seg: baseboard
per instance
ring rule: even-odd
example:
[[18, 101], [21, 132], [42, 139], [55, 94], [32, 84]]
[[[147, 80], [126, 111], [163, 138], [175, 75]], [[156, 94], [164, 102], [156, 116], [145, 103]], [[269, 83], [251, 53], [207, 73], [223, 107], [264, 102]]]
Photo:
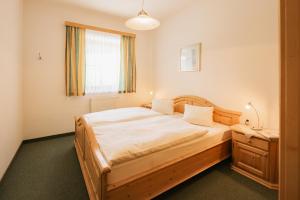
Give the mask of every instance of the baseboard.
[[56, 138], [69, 136], [74, 135], [74, 132], [68, 132], [70, 133], [66, 133], [53, 135], [43, 137], [31, 139], [23, 140], [22, 144], [32, 143], [40, 141], [43, 141]]

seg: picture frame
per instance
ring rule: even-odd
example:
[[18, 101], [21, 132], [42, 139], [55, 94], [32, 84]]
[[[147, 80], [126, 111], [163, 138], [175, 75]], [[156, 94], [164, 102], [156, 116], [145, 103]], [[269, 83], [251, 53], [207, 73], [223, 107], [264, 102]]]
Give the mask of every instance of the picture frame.
[[180, 50], [180, 71], [183, 72], [196, 72], [200, 71], [201, 67], [201, 43], [197, 43], [197, 44], [190, 45], [182, 48]]

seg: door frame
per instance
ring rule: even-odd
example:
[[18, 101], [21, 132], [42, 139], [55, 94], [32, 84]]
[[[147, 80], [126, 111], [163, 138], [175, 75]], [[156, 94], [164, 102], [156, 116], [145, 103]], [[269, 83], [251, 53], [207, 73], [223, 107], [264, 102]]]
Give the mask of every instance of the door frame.
[[300, 155], [299, 151], [300, 139], [300, 119], [299, 115], [300, 111], [300, 38], [300, 4], [299, 0], [280, 0], [280, 17], [281, 25], [280, 23], [281, 42], [281, 85], [280, 110], [281, 114], [280, 125], [280, 168], [279, 172], [280, 176], [280, 181], [279, 200], [296, 200], [300, 199], [300, 188], [299, 184], [300, 180], [300, 164]]

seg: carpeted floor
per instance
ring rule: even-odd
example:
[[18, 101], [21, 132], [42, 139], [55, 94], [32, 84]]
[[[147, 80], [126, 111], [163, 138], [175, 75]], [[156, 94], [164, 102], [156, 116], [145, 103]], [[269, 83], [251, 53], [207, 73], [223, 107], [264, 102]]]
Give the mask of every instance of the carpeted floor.
[[[34, 142], [24, 143], [19, 150], [14, 160], [0, 183], [0, 200], [83, 200], [88, 199], [88, 196], [77, 158], [73, 143], [73, 135], [66, 136]], [[227, 160], [211, 168], [156, 198], [158, 200], [164, 199], [185, 200], [193, 199], [202, 200], [268, 200], [277, 199], [277, 192], [266, 188], [230, 170], [230, 161]]]

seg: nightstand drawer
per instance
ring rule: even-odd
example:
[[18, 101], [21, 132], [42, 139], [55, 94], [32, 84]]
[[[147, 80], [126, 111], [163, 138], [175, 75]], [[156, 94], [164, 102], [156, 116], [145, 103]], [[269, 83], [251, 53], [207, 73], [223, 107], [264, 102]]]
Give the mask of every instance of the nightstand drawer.
[[253, 137], [249, 138], [244, 135], [244, 134], [233, 131], [232, 134], [232, 138], [235, 140], [248, 145], [250, 146], [259, 148], [263, 150], [268, 151], [269, 149], [269, 142], [262, 139], [257, 138]]
[[265, 179], [269, 178], [268, 177], [268, 159], [269, 153], [260, 149], [251, 146], [238, 142], [234, 142], [233, 145], [234, 150], [233, 151], [233, 160], [234, 166], [235, 166], [248, 172], [256, 176]]

